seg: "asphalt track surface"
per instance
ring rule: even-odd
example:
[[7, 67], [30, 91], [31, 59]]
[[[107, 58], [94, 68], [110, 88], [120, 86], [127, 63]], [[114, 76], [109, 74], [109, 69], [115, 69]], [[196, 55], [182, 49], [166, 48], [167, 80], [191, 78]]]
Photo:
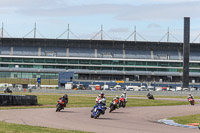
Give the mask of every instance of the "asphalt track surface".
[[[107, 109], [105, 115], [101, 115], [99, 119], [94, 119], [90, 118], [91, 111], [90, 113], [91, 108], [84, 107], [82, 108], [67, 108], [60, 112], [55, 112], [55, 108], [30, 109], [1, 110], [0, 111], [0, 121], [11, 123], [15, 123], [29, 125], [48, 127], [55, 128], [64, 129], [85, 131], [101, 133], [189, 133], [187, 132], [196, 133], [200, 132], [198, 129], [192, 129], [180, 127], [175, 127], [156, 122], [160, 119], [167, 118], [175, 116], [179, 116], [195, 114], [200, 114], [200, 105], [193, 106], [189, 105], [173, 106], [165, 106], [143, 107], [133, 107], [121, 108], [110, 113], [109, 113]], [[180, 98], [176, 100], [181, 100]]]

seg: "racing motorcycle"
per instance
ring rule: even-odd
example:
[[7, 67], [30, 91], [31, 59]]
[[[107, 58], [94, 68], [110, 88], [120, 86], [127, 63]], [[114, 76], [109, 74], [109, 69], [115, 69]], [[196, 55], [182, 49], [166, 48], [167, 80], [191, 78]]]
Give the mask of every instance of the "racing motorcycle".
[[93, 109], [91, 116], [91, 118], [95, 118], [94, 119], [98, 118], [101, 114], [104, 115], [106, 109], [107, 109], [105, 104], [101, 102], [97, 105], [99, 106], [95, 106], [97, 107]]
[[117, 108], [117, 103], [118, 105], [119, 100], [116, 99], [110, 103], [110, 109], [109, 113], [110, 113]]
[[193, 98], [189, 98], [188, 100], [192, 106], [193, 105], [194, 105], [195, 102]]
[[155, 99], [153, 95], [151, 94], [147, 94], [147, 98], [150, 99], [154, 100]]
[[60, 110], [64, 109], [65, 103], [62, 99], [62, 98], [58, 100], [57, 103], [56, 108], [56, 112], [60, 112]]
[[126, 104], [124, 96], [123, 98], [119, 98], [119, 107], [121, 107], [125, 108]]

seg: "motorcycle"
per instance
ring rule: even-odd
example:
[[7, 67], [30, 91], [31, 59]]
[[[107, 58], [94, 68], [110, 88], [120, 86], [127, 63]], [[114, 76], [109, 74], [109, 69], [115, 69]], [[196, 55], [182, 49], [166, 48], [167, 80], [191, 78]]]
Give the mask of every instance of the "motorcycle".
[[189, 98], [188, 100], [192, 106], [193, 105], [194, 105], [195, 102], [193, 98]]
[[91, 118], [95, 118], [94, 119], [98, 118], [101, 114], [104, 115], [106, 109], [107, 109], [105, 105], [106, 104], [100, 103], [99, 103], [97, 107], [93, 109], [91, 116]]
[[6, 88], [5, 90], [4, 88], [4, 93], [12, 93], [12, 90], [8, 88]]
[[117, 105], [119, 101], [117, 100], [115, 100], [111, 102], [110, 105], [110, 109], [109, 113], [110, 113], [117, 108]]
[[56, 112], [60, 112], [60, 110], [64, 109], [65, 103], [62, 99], [59, 99], [57, 102], [56, 108]]
[[119, 107], [121, 107], [125, 108], [126, 105], [125, 98], [119, 98]]
[[146, 96], [148, 97], [146, 98], [154, 100], [154, 96], [151, 94]]

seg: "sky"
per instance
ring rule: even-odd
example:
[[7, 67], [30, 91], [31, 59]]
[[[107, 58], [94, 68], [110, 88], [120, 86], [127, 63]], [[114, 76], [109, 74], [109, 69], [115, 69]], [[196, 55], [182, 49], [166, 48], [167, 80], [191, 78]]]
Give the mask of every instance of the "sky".
[[190, 34], [191, 32], [190, 42], [200, 43], [200, 38], [195, 39], [200, 33], [200, 0], [1, 0], [0, 9], [0, 23], [3, 25], [4, 37], [16, 37], [23, 38], [21, 37], [31, 38], [35, 35], [33, 31], [35, 23], [36, 23], [36, 38], [55, 38], [66, 39], [67, 35], [68, 23], [70, 32], [69, 37], [71, 39], [92, 39], [97, 40], [101, 38], [101, 34], [97, 34], [101, 29], [101, 25], [103, 30], [102, 34], [104, 40], [134, 40], [134, 35], [131, 34], [136, 30], [136, 40], [141, 41], [167, 41], [167, 34], [169, 28], [169, 41], [174, 42], [183, 42], [183, 21], [184, 17], [190, 17]]

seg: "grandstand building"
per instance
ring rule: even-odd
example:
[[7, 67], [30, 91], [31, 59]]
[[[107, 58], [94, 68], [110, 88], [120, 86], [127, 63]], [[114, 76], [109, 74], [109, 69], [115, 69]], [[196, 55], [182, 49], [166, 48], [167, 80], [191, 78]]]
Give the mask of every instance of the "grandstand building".
[[[30, 79], [39, 77], [44, 79], [47, 78], [57, 79], [59, 72], [74, 71], [74, 79], [85, 80], [115, 80], [138, 81], [147, 81], [156, 82], [161, 80], [164, 82], [179, 82], [182, 80], [183, 62], [183, 43], [163, 42], [157, 42], [125, 41], [101, 40], [84, 40], [62, 39], [47, 39], [25, 38], [0, 38], [0, 78], [25, 78]], [[192, 43], [190, 46], [190, 81], [200, 82], [200, 44]]]

